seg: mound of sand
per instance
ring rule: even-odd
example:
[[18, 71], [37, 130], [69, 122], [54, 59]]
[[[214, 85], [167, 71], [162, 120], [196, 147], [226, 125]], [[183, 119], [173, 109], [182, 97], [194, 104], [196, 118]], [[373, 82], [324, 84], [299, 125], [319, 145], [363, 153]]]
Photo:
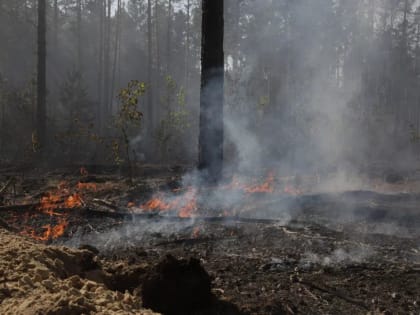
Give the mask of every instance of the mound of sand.
[[26, 238], [14, 235], [0, 228], [0, 314], [26, 314], [30, 315], [39, 314], [45, 315], [62, 314], [68, 315], [79, 314], [138, 314], [143, 315], [157, 314], [143, 308], [139, 297], [128, 292], [110, 291], [105, 284], [109, 276], [101, 267], [101, 263], [92, 251], [86, 250], [79, 250], [62, 247], [54, 247], [36, 243]]

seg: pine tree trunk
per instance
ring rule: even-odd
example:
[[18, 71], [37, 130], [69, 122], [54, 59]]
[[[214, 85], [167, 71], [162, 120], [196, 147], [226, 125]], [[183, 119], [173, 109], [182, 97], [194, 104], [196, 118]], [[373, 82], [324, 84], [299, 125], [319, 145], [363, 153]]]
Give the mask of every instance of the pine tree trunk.
[[38, 35], [37, 40], [37, 48], [38, 46], [37, 55], [37, 103], [36, 126], [38, 141], [41, 146], [45, 149], [46, 143], [46, 0], [38, 0], [38, 22], [37, 31]]
[[172, 30], [172, 0], [168, 0], [168, 12], [167, 31], [167, 48], [166, 54], [167, 64], [166, 75], [171, 75], [171, 58], [172, 42], [171, 38]]
[[119, 56], [120, 41], [121, 23], [121, 0], [118, 0], [117, 3], [116, 24], [114, 48], [113, 63], [112, 68], [112, 72], [111, 89], [110, 87], [111, 93], [110, 99], [111, 101], [111, 113], [113, 112], [112, 103], [112, 101], [114, 98], [115, 85], [117, 69], [117, 63]]
[[154, 126], [154, 119], [153, 96], [153, 86], [152, 82], [153, 60], [152, 50], [153, 48], [152, 35], [153, 31], [152, 26], [152, 0], [148, 0], [147, 5], [147, 29], [148, 61], [147, 76], [148, 84], [147, 111], [149, 116], [147, 120], [148, 122], [148, 131], [150, 137]]
[[57, 49], [58, 43], [58, 16], [59, 12], [58, 5], [58, 0], [54, 0], [54, 16], [53, 20], [54, 26], [54, 37], [53, 35], [54, 45], [55, 49]]
[[81, 0], [77, 0], [77, 71], [80, 72], [81, 72], [82, 68], [82, 50], [81, 33], [82, 13], [82, 7]]
[[99, 12], [99, 43], [98, 50], [99, 54], [98, 67], [98, 82], [97, 80], [98, 88], [98, 94], [97, 115], [97, 127], [99, 132], [103, 131], [102, 130], [103, 124], [103, 85], [104, 79], [103, 81], [104, 65], [104, 34], [105, 0], [99, 0], [99, 4], [98, 8]]
[[191, 17], [190, 16], [190, 9], [191, 3], [190, 5], [190, 0], [187, 0], [186, 13], [187, 17], [186, 34], [185, 58], [185, 67], [184, 82], [184, 86], [187, 99], [188, 99], [189, 79], [189, 71], [190, 45], [190, 30], [191, 32], [190, 21]]
[[1, 124], [0, 147], [0, 152], [4, 152], [5, 154], [5, 137], [6, 127], [5, 107], [6, 107], [4, 97], [4, 92], [0, 90], [0, 96], [1, 116]]
[[201, 66], [202, 70], [201, 79], [200, 112], [199, 159], [199, 169], [202, 171], [207, 183], [215, 183], [221, 178], [223, 165], [223, 107], [224, 85], [224, 53], [223, 48], [224, 26], [224, 0], [203, 0], [202, 5], [202, 39]]
[[156, 105], [154, 108], [154, 123], [157, 127], [159, 125], [161, 114], [161, 107], [159, 101], [158, 103], [159, 97], [157, 94], [157, 92], [160, 86], [161, 80], [161, 74], [162, 70], [161, 61], [161, 48], [159, 40], [160, 36], [159, 21], [159, 4], [158, 0], [155, 0], [154, 4], [155, 8], [154, 10], [155, 30], [155, 37], [156, 53], [155, 76], [154, 81], [155, 87], [152, 92], [153, 92], [153, 99], [156, 100]]
[[104, 119], [105, 121], [109, 119], [110, 111], [110, 91], [109, 93], [110, 85], [110, 52], [111, 48], [110, 44], [111, 34], [111, 0], [108, 0], [106, 5], [105, 14], [105, 25], [104, 48], [104, 77], [103, 100], [103, 105]]

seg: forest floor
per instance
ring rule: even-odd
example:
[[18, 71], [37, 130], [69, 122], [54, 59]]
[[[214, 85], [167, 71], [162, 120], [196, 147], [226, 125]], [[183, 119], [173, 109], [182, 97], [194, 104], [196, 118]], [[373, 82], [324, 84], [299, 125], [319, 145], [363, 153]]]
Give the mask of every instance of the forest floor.
[[280, 180], [270, 176], [246, 185], [233, 180], [217, 192], [211, 191], [214, 196], [229, 196], [228, 201], [208, 203], [191, 188], [182, 187], [180, 179], [183, 170], [175, 168], [144, 169], [131, 183], [124, 177], [115, 175], [112, 171], [91, 174], [84, 168], [71, 170], [57, 170], [50, 172], [3, 170], [0, 179], [0, 266], [0, 314], [78, 314], [82, 312], [104, 314], [152, 314], [142, 309], [142, 293], [144, 281], [156, 270], [156, 266], [168, 255], [181, 259], [196, 258], [210, 275], [215, 303], [203, 310], [194, 311], [190, 314], [420, 314], [420, 181], [415, 179], [395, 180], [374, 179], [360, 189], [332, 192], [310, 189], [313, 185], [310, 178]]

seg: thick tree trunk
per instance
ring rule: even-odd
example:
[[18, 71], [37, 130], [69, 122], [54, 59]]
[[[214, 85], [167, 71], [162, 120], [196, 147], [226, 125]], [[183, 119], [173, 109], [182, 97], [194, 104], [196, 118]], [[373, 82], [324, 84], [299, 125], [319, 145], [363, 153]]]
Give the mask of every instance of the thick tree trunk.
[[201, 79], [200, 110], [199, 160], [199, 168], [208, 183], [216, 183], [221, 177], [223, 165], [223, 107], [224, 85], [224, 53], [223, 48], [224, 26], [224, 0], [203, 0], [202, 5], [202, 39], [201, 66], [202, 70]]
[[36, 129], [39, 143], [44, 149], [46, 145], [46, 0], [38, 0], [38, 22], [37, 31], [38, 35], [37, 40], [37, 48], [38, 46], [37, 55], [37, 101], [36, 124]]

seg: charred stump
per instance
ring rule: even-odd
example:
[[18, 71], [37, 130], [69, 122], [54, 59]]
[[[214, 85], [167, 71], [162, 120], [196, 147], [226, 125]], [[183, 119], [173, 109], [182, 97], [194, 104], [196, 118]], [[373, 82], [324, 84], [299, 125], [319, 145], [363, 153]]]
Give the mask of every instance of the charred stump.
[[160, 262], [149, 275], [144, 282], [142, 288], [142, 294], [143, 306], [164, 314], [188, 314], [196, 310], [205, 308], [212, 303], [211, 280], [208, 274], [197, 259], [191, 258], [189, 261], [185, 260], [178, 260], [172, 256], [168, 255], [165, 259]]

